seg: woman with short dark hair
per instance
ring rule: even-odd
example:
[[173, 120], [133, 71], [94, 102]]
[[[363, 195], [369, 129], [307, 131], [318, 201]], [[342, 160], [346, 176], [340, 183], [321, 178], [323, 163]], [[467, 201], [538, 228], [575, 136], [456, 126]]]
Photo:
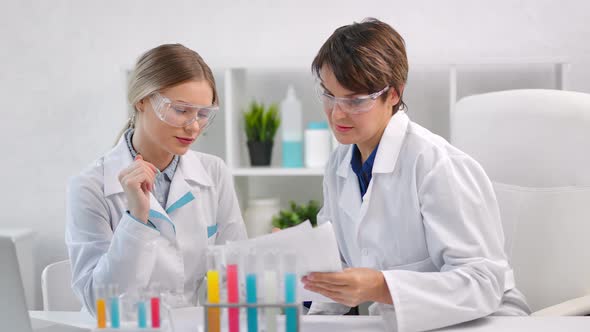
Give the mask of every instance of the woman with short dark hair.
[[[331, 127], [341, 146], [331, 155], [324, 177], [324, 205], [318, 216], [318, 223], [332, 222], [345, 265], [349, 267], [342, 272], [328, 273], [312, 273], [302, 279], [306, 289], [319, 293], [349, 307], [365, 302], [376, 302], [381, 312], [395, 309], [398, 331], [426, 330], [464, 322], [492, 314], [527, 315], [530, 311], [523, 296], [515, 287], [513, 273], [504, 250], [504, 238], [497, 201], [490, 180], [476, 161], [438, 136], [410, 120], [405, 111], [403, 94], [408, 74], [408, 64], [404, 40], [390, 25], [374, 19], [338, 28], [322, 46], [311, 66], [318, 79], [318, 92]], [[314, 302], [309, 313], [343, 313], [328, 306]]]

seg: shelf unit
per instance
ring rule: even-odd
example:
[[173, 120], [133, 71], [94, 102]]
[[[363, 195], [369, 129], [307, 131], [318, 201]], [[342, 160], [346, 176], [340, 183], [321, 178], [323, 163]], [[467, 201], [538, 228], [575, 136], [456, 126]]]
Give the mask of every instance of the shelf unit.
[[[326, 120], [313, 91], [314, 80], [309, 67], [257, 68], [229, 68], [215, 73], [220, 96], [222, 109], [214, 125], [201, 141], [206, 143], [198, 145], [194, 149], [222, 156], [233, 175], [241, 206], [245, 209], [247, 200], [253, 197], [279, 197], [283, 207], [292, 199], [301, 202], [311, 198], [321, 201], [321, 183], [324, 169], [290, 168], [280, 168], [281, 152], [281, 128], [275, 138], [271, 167], [250, 167], [242, 117], [243, 110], [254, 98], [265, 103], [279, 102], [284, 98], [288, 84], [293, 84], [302, 103], [304, 128], [309, 121]], [[528, 88], [566, 89], [569, 66], [567, 58], [511, 58], [507, 59], [486, 59], [475, 61], [459, 61], [443, 63], [411, 62], [408, 81], [404, 96], [412, 120], [447, 139], [450, 135], [450, 113], [459, 99], [467, 95], [507, 89]]]
[[[324, 174], [319, 170], [303, 168], [280, 168], [281, 142], [281, 127], [275, 138], [273, 153], [272, 167], [250, 167], [242, 118], [243, 108], [249, 104], [254, 98], [267, 104], [271, 102], [280, 103], [289, 84], [294, 84], [298, 98], [302, 101], [303, 109], [303, 126], [310, 120], [323, 120], [323, 115], [320, 104], [313, 97], [313, 80], [310, 72], [302, 68], [287, 70], [287, 78], [284, 82], [280, 77], [282, 71], [275, 69], [259, 69], [247, 70], [243, 68], [233, 68], [225, 70], [224, 77], [224, 86], [225, 138], [226, 163], [236, 176], [293, 176], [297, 175], [304, 176], [315, 176]], [[277, 75], [277, 82], [273, 82], [273, 75]], [[313, 108], [313, 112], [305, 111]], [[260, 99], [259, 95], [267, 99]]]
[[309, 70], [305, 68], [289, 68], [285, 69], [277, 68], [229, 68], [224, 71], [222, 80], [224, 92], [222, 102], [223, 111], [225, 116], [224, 127], [225, 131], [224, 144], [225, 160], [234, 177], [236, 188], [242, 209], [246, 208], [248, 200], [252, 198], [261, 198], [276, 197], [280, 198], [282, 207], [286, 207], [289, 201], [293, 200], [302, 203], [310, 199], [315, 199], [321, 202], [321, 190], [323, 169], [297, 168], [280, 168], [281, 153], [281, 139], [282, 131], [280, 127], [275, 139], [271, 167], [250, 167], [242, 116], [243, 110], [254, 98], [267, 104], [274, 102], [279, 103], [285, 96], [287, 86], [292, 83], [296, 89], [297, 97], [302, 101], [303, 115], [303, 125], [310, 121], [323, 120], [324, 116], [319, 103], [314, 97], [313, 84], [313, 78]]

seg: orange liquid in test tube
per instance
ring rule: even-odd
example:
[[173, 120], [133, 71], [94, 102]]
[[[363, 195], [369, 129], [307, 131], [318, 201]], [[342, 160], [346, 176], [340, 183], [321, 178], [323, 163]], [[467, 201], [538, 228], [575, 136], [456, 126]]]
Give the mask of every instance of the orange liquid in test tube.
[[96, 300], [96, 307], [97, 327], [100, 328], [106, 328], [106, 303], [104, 299], [101, 298]]

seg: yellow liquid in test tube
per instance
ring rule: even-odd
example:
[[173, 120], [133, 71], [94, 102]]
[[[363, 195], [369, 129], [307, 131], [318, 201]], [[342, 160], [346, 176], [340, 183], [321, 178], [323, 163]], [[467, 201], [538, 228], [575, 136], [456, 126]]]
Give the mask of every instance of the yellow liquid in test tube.
[[106, 306], [105, 299], [99, 298], [96, 302], [96, 307], [97, 327], [100, 328], [106, 328]]
[[[210, 303], [220, 303], [220, 291], [219, 272], [215, 270], [209, 270], [207, 273], [207, 279], [208, 301]], [[208, 308], [208, 332], [220, 332], [220, 308]]]

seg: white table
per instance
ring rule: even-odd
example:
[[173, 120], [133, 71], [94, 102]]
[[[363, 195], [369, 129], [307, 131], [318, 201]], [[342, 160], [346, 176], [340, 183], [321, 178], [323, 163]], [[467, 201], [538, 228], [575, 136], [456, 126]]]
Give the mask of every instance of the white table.
[[[499, 331], [506, 332], [552, 332], [556, 331], [579, 332], [590, 332], [590, 317], [488, 317], [470, 322], [437, 330], [441, 332], [495, 332]], [[339, 331], [345, 332], [349, 331], [379, 332], [387, 331], [380, 316], [302, 316], [302, 332]], [[53, 324], [60, 324], [89, 329], [95, 327], [95, 322], [88, 314], [79, 312], [56, 312], [30, 311], [33, 327], [40, 328]], [[202, 319], [203, 315], [202, 308], [186, 308], [175, 310], [174, 317], [176, 332], [188, 332], [199, 331], [195, 326], [202, 326]]]

